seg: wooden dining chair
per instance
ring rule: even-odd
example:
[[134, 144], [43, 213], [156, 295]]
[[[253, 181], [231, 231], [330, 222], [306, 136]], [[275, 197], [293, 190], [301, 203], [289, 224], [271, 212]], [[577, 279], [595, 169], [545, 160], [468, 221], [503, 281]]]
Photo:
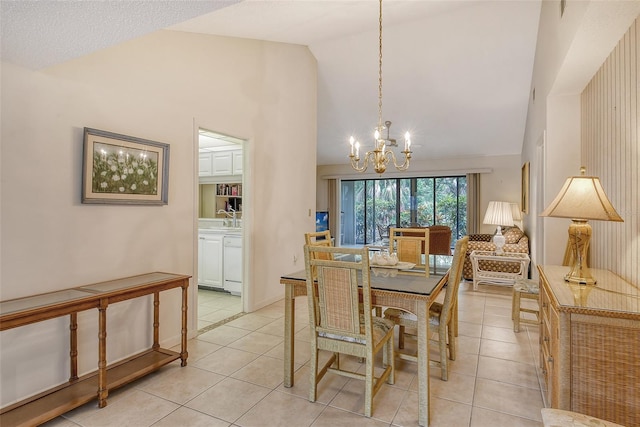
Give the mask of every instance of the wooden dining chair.
[[333, 246], [329, 229], [324, 231], [316, 232], [311, 232], [305, 233], [305, 244], [310, 245]]
[[428, 258], [423, 256], [424, 252], [423, 248], [428, 247], [430, 238], [429, 229], [425, 228], [394, 228], [390, 228], [389, 243], [389, 252], [395, 251], [399, 261], [413, 263], [417, 267], [412, 271], [410, 270], [406, 273], [413, 274], [423, 274], [429, 277]]
[[[331, 239], [330, 232], [329, 230], [318, 232], [311, 232], [305, 233], [305, 244], [310, 245], [328, 247], [332, 247], [333, 243]], [[321, 259], [333, 259], [332, 253], [319, 253], [313, 252], [312, 255], [317, 256], [324, 257]], [[313, 268], [312, 270], [315, 278], [315, 268]]]
[[[315, 403], [318, 383], [328, 371], [351, 378], [363, 379], [365, 383], [365, 401], [364, 412], [367, 417], [371, 417], [373, 398], [380, 389], [384, 381], [390, 384], [394, 384], [394, 326], [392, 322], [381, 317], [372, 316], [372, 308], [368, 249], [304, 245], [307, 293], [311, 338], [310, 383], [309, 400]], [[350, 355], [363, 359], [365, 364], [364, 374], [341, 368], [340, 363], [340, 355]], [[375, 356], [382, 351], [384, 370], [379, 376], [375, 376], [374, 368]], [[318, 354], [320, 350], [332, 352], [331, 356], [323, 366], [318, 367]], [[317, 281], [312, 271], [315, 267], [317, 274]]]
[[[448, 381], [448, 359], [455, 360], [456, 355], [455, 324], [457, 316], [454, 312], [457, 308], [457, 301], [459, 285], [462, 279], [462, 269], [468, 244], [468, 235], [456, 241], [452, 265], [449, 271], [444, 300], [442, 303], [434, 302], [430, 308], [429, 315], [429, 328], [438, 333], [439, 361], [441, 368], [441, 377], [443, 381]], [[417, 318], [414, 314], [399, 309], [389, 308], [384, 311], [384, 317], [399, 325], [399, 348], [404, 348], [404, 336], [406, 332], [406, 328], [417, 329]], [[412, 356], [403, 355], [407, 358], [418, 360]]]

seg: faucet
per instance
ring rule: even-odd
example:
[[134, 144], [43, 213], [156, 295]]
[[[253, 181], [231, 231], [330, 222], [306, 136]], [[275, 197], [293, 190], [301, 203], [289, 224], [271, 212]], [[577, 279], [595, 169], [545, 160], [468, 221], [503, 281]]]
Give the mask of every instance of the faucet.
[[229, 207], [229, 211], [228, 211], [221, 209], [216, 212], [219, 214], [225, 214], [227, 217], [232, 218], [232, 226], [237, 229], [237, 216], [236, 212], [233, 208]]

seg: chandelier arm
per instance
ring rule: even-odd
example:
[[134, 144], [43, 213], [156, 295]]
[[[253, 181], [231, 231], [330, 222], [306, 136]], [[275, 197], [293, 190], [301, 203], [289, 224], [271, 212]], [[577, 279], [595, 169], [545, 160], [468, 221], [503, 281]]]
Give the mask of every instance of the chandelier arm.
[[363, 172], [367, 170], [369, 161], [369, 158], [372, 153], [371, 152], [367, 152], [362, 160], [363, 160], [362, 165], [361, 167], [360, 162], [360, 157], [356, 158], [355, 156], [350, 156], [352, 168], [359, 172]]
[[[388, 157], [390, 157], [393, 163], [395, 168], [401, 171], [407, 170], [408, 169], [411, 157], [411, 151], [401, 151], [404, 155], [404, 161], [400, 166], [397, 162], [397, 160], [395, 154], [391, 151], [389, 151], [386, 153]], [[387, 162], [389, 161], [388, 159]]]

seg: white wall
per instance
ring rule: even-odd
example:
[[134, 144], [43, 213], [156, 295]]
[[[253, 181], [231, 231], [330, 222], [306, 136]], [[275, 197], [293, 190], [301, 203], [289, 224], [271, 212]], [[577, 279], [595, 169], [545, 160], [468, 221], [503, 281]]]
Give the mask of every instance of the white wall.
[[[581, 161], [580, 142], [580, 94], [640, 11], [640, 1], [585, 1], [567, 2], [564, 14], [560, 16], [559, 1], [543, 1], [542, 6], [531, 91], [531, 95], [521, 162], [531, 162], [531, 197], [532, 209], [524, 221], [525, 230], [532, 239], [532, 263], [537, 264], [561, 264], [565, 249], [569, 220], [549, 217], [540, 222], [538, 216], [556, 195], [567, 177], [578, 174]], [[544, 155], [538, 156], [539, 146], [544, 139]]]
[[[167, 31], [161, 31], [37, 73], [2, 62], [1, 274], [0, 300], [5, 300], [152, 271], [194, 274], [196, 238], [196, 127], [200, 126], [246, 139], [245, 190], [250, 195], [244, 206], [250, 213], [244, 217], [245, 237], [252, 242], [246, 271], [250, 287], [245, 307], [251, 310], [284, 297], [279, 275], [302, 267], [294, 264], [291, 254], [300, 246], [300, 235], [314, 224], [307, 211], [314, 208], [316, 124], [316, 62], [306, 47]], [[90, 127], [170, 144], [169, 205], [160, 207], [81, 205], [82, 127]], [[0, 356], [1, 407], [68, 379], [68, 320], [64, 318], [1, 333]], [[119, 303], [108, 308], [108, 361], [123, 358], [150, 345], [151, 308], [148, 300]], [[80, 373], [96, 369], [97, 359], [97, 317], [92, 311], [80, 315]], [[161, 295], [161, 344], [176, 345], [180, 331], [179, 290]], [[190, 303], [194, 308], [196, 286], [190, 286]]]
[[[401, 173], [390, 171], [384, 173], [383, 178], [459, 175], [463, 175], [469, 172], [481, 172], [480, 187], [480, 220], [482, 221], [489, 201], [495, 200], [519, 203], [520, 199], [520, 178], [521, 174], [520, 155], [508, 156], [464, 157], [434, 159], [426, 161], [412, 162], [408, 171]], [[380, 176], [372, 171], [361, 173], [355, 172], [349, 164], [340, 165], [318, 166], [317, 171], [317, 189], [316, 204], [319, 210], [326, 210], [328, 206], [328, 178], [337, 177], [344, 179], [375, 179]], [[480, 232], [491, 233], [495, 232], [495, 226], [487, 225], [481, 225]], [[348, 153], [345, 151], [345, 159], [348, 160]]]

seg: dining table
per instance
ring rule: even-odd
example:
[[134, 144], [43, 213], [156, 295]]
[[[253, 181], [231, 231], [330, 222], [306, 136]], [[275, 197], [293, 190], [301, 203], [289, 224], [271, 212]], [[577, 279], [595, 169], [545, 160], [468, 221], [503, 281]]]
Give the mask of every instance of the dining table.
[[[430, 410], [429, 387], [428, 331], [429, 309], [448, 279], [448, 271], [441, 274], [432, 274], [427, 277], [425, 274], [380, 274], [378, 270], [370, 274], [372, 306], [398, 308], [415, 314], [418, 319], [417, 355], [418, 373], [418, 420], [420, 426], [428, 426]], [[280, 283], [285, 285], [285, 319], [284, 342], [284, 387], [292, 387], [294, 383], [294, 342], [295, 320], [295, 305], [296, 297], [307, 296], [306, 277], [306, 271], [302, 270], [280, 276]]]

